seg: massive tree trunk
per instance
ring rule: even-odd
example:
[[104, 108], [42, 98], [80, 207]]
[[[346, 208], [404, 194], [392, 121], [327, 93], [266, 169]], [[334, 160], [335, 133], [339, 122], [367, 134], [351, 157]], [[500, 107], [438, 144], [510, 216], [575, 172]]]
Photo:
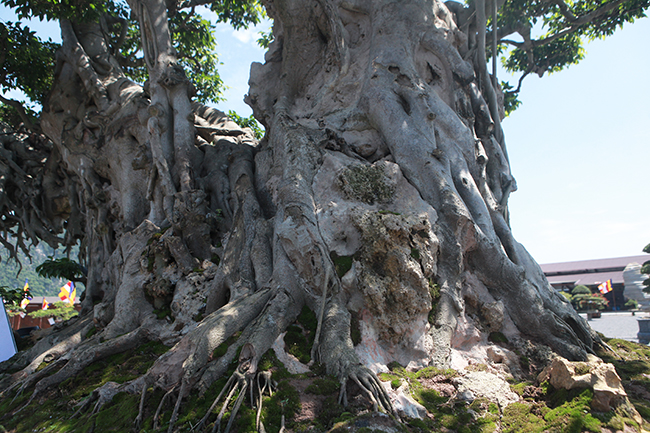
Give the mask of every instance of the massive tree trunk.
[[[411, 367], [461, 365], [472, 357], [485, 359], [489, 333], [501, 332], [511, 339], [539, 343], [572, 360], [585, 360], [597, 338], [564, 298], [553, 291], [535, 261], [513, 237], [508, 222], [507, 199], [515, 188], [500, 124], [499, 90], [494, 88], [485, 63], [485, 0], [475, 1], [475, 10], [429, 0], [265, 1], [267, 12], [274, 20], [274, 37], [264, 64], [252, 65], [248, 101], [267, 132], [261, 142], [217, 111], [191, 102], [192, 87], [175, 61], [162, 3], [134, 0], [130, 5], [140, 21], [150, 79], [144, 88], [126, 79], [112, 55], [99, 24], [62, 23], [63, 44], [56, 73], [56, 83], [42, 117], [43, 130], [54, 143], [43, 171], [43, 208], [53, 233], [65, 229], [66, 241], [81, 240], [89, 273], [82, 313], [100, 331], [88, 338], [88, 321], [14, 359], [11, 365], [25, 368], [5, 384], [37, 383], [35, 392], [66, 379], [92, 361], [150, 338], [175, 345], [146, 375], [121, 387], [136, 392], [152, 383], [167, 390], [180, 386], [181, 396], [194, 387], [203, 390], [222, 374], [241, 346], [239, 375], [252, 378], [262, 356], [307, 305], [320, 319], [313, 354], [343, 385], [351, 378], [380, 406], [391, 407], [373, 373], [394, 360]], [[61, 356], [56, 374], [40, 379], [29, 375], [46, 355]], [[237, 341], [222, 358], [212, 360], [213, 349], [241, 330]], [[349, 333], [358, 322], [363, 339], [355, 347]], [[153, 311], [169, 308], [174, 321], [159, 320]]]

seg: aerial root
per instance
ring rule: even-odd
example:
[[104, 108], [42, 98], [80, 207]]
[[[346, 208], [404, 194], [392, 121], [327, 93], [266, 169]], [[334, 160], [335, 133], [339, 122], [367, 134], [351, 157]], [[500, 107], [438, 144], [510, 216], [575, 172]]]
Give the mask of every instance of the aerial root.
[[153, 430], [158, 430], [159, 428], [159, 424], [158, 422], [161, 410], [167, 398], [173, 393], [176, 388], [176, 386], [175, 386], [169, 390], [162, 398], [158, 406], [154, 415], [153, 422]]
[[[260, 432], [264, 432], [265, 430], [263, 425], [260, 420], [261, 414], [262, 404], [262, 400], [264, 393], [268, 387], [269, 395], [272, 396], [273, 394], [273, 385], [271, 377], [271, 372], [266, 371], [258, 373], [256, 382], [257, 388], [257, 399], [256, 404], [257, 408], [256, 421], [256, 429]], [[284, 415], [282, 415], [282, 424], [284, 427]], [[253, 401], [252, 396], [252, 391], [251, 394], [251, 401]], [[259, 384], [262, 380], [263, 385]]]
[[[279, 431], [279, 433], [284, 433], [285, 431], [285, 417], [284, 413], [282, 413], [281, 418], [281, 427]], [[262, 433], [264, 433], [263, 431]]]
[[84, 412], [90, 407], [92, 403], [95, 403], [91, 415], [98, 413], [104, 405], [112, 400], [114, 396], [118, 393], [121, 387], [120, 385], [114, 382], [107, 382], [107, 383], [96, 389], [81, 403], [79, 409], [70, 417], [73, 418]]
[[[229, 432], [244, 398], [246, 394], [247, 387], [249, 386], [248, 381], [244, 376], [243, 381], [238, 378], [238, 384], [241, 388], [237, 399], [235, 403], [225, 431], [224, 433], [229, 433]], [[220, 423], [216, 423], [211, 432], [214, 433], [218, 426], [218, 431], [221, 431]], [[227, 405], [224, 404], [224, 407], [222, 408], [222, 412]]]
[[[211, 433], [220, 432], [221, 430], [221, 422], [229, 403], [236, 391], [241, 388], [239, 396], [231, 414], [231, 416], [225, 432], [228, 433], [239, 407], [237, 403], [245, 393], [248, 384], [245, 375], [237, 371], [235, 371], [226, 385], [215, 401], [212, 406], [215, 406], [221, 396], [228, 388], [229, 383], [231, 387], [216, 420]], [[209, 412], [205, 415], [208, 416]]]
[[134, 425], [136, 429], [139, 429], [144, 417], [144, 406], [147, 387], [147, 386], [146, 382], [145, 382], [142, 389], [138, 415], [134, 421]]
[[[2, 392], [7, 393], [17, 386], [20, 386], [14, 397], [11, 401], [12, 405], [16, 398], [22, 395], [23, 391], [34, 383], [38, 381], [43, 377], [47, 376], [53, 370], [57, 369], [61, 364], [65, 364], [66, 361], [60, 358], [59, 358], [53, 362], [43, 369], [35, 373], [33, 373], [22, 380], [17, 382], [13, 385]], [[18, 413], [28, 405], [24, 405], [24, 406], [15, 411], [14, 414]], [[28, 404], [34, 399], [34, 394], [30, 399]]]
[[[352, 380], [370, 400], [372, 402], [374, 411], [381, 409], [390, 414], [396, 415], [391, 403], [388, 395], [374, 373], [363, 366], [359, 365], [349, 373], [348, 378]], [[347, 396], [347, 380], [343, 380], [341, 384], [341, 388], [339, 396], [339, 404], [346, 407], [348, 403]]]
[[173, 410], [170, 420], [169, 424], [168, 433], [172, 433], [174, 424], [176, 423], [177, 418], [183, 396], [184, 396], [187, 385], [187, 380], [181, 380], [181, 385], [176, 403]]
[[260, 432], [264, 432], [265, 428], [261, 420], [262, 399], [264, 394], [267, 393], [272, 396], [274, 384], [271, 378], [271, 372], [249, 373], [242, 373], [239, 367], [229, 379], [204, 416], [195, 428], [200, 431], [204, 430], [207, 426], [208, 419], [224, 396], [225, 398], [211, 432], [216, 433], [221, 433], [221, 422], [233, 398], [237, 393], [228, 423], [223, 433], [229, 433], [238, 412], [248, 391], [250, 397], [252, 406], [257, 408], [256, 421], [256, 429]]
[[[36, 395], [36, 391], [34, 391], [28, 400], [25, 405], [22, 406], [18, 409], [12, 413], [12, 417], [13, 416], [19, 413], [24, 409], [29, 406], [34, 399]], [[15, 401], [15, 399], [18, 395], [14, 398]], [[13, 399], [12, 402], [13, 404]]]

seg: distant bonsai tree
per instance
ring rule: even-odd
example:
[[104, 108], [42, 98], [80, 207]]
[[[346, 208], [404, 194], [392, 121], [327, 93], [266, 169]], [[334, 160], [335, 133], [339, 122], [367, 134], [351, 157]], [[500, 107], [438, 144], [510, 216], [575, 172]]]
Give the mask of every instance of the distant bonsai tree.
[[587, 286], [579, 285], [572, 290], [572, 295], [571, 302], [577, 310], [602, 310], [608, 305], [608, 301], [599, 293], [593, 294]]
[[586, 286], [582, 285], [578, 285], [571, 291], [572, 295], [591, 295], [591, 290]]
[[56, 302], [53, 304], [49, 304], [52, 306], [45, 310], [37, 310], [30, 313], [28, 315], [33, 318], [49, 318], [51, 317], [58, 321], [65, 321], [69, 319], [78, 315], [78, 310], [77, 312], [71, 303], [67, 302]]
[[0, 286], [0, 296], [4, 302], [5, 306], [9, 313], [13, 311], [25, 311], [20, 306], [21, 301], [26, 297], [31, 296], [30, 291], [19, 288], [10, 289], [8, 286]]

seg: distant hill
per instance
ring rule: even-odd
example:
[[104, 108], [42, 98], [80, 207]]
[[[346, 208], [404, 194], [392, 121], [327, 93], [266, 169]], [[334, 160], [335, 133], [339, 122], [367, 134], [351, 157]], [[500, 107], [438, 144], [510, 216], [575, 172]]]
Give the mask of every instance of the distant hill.
[[[58, 258], [65, 257], [64, 250], [62, 249], [55, 250], [42, 242], [38, 247], [34, 247], [31, 252], [32, 262], [20, 251], [19, 258], [23, 268], [17, 276], [20, 269], [19, 265], [13, 260], [8, 260], [8, 251], [0, 246], [0, 256], [2, 260], [0, 263], [0, 286], [6, 286], [10, 288], [23, 288], [25, 283], [25, 279], [28, 279], [30, 291], [33, 296], [57, 296], [60, 288], [67, 282], [62, 279], [52, 279], [40, 277], [36, 272], [36, 267], [45, 261], [50, 257]], [[76, 260], [78, 253], [78, 248], [75, 248], [69, 257]]]

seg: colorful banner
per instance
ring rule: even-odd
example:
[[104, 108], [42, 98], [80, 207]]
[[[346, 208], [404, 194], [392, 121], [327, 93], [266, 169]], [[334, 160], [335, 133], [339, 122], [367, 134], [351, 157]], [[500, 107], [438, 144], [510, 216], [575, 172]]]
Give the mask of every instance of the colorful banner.
[[69, 280], [65, 285], [61, 287], [59, 295], [58, 295], [61, 300], [64, 301], [68, 300], [68, 302], [72, 303], [74, 302], [74, 298], [76, 295], [76, 290], [73, 283]]
[[603, 294], [605, 294], [613, 290], [611, 282], [611, 279], [610, 279], [605, 282], [601, 284], [598, 286], [598, 290]]
[[24, 287], [24, 292], [24, 297], [20, 304], [21, 309], [22, 308], [26, 308], [27, 306], [33, 298], [31, 296], [25, 295], [25, 293], [27, 293], [29, 289], [28, 280], [26, 279]]

